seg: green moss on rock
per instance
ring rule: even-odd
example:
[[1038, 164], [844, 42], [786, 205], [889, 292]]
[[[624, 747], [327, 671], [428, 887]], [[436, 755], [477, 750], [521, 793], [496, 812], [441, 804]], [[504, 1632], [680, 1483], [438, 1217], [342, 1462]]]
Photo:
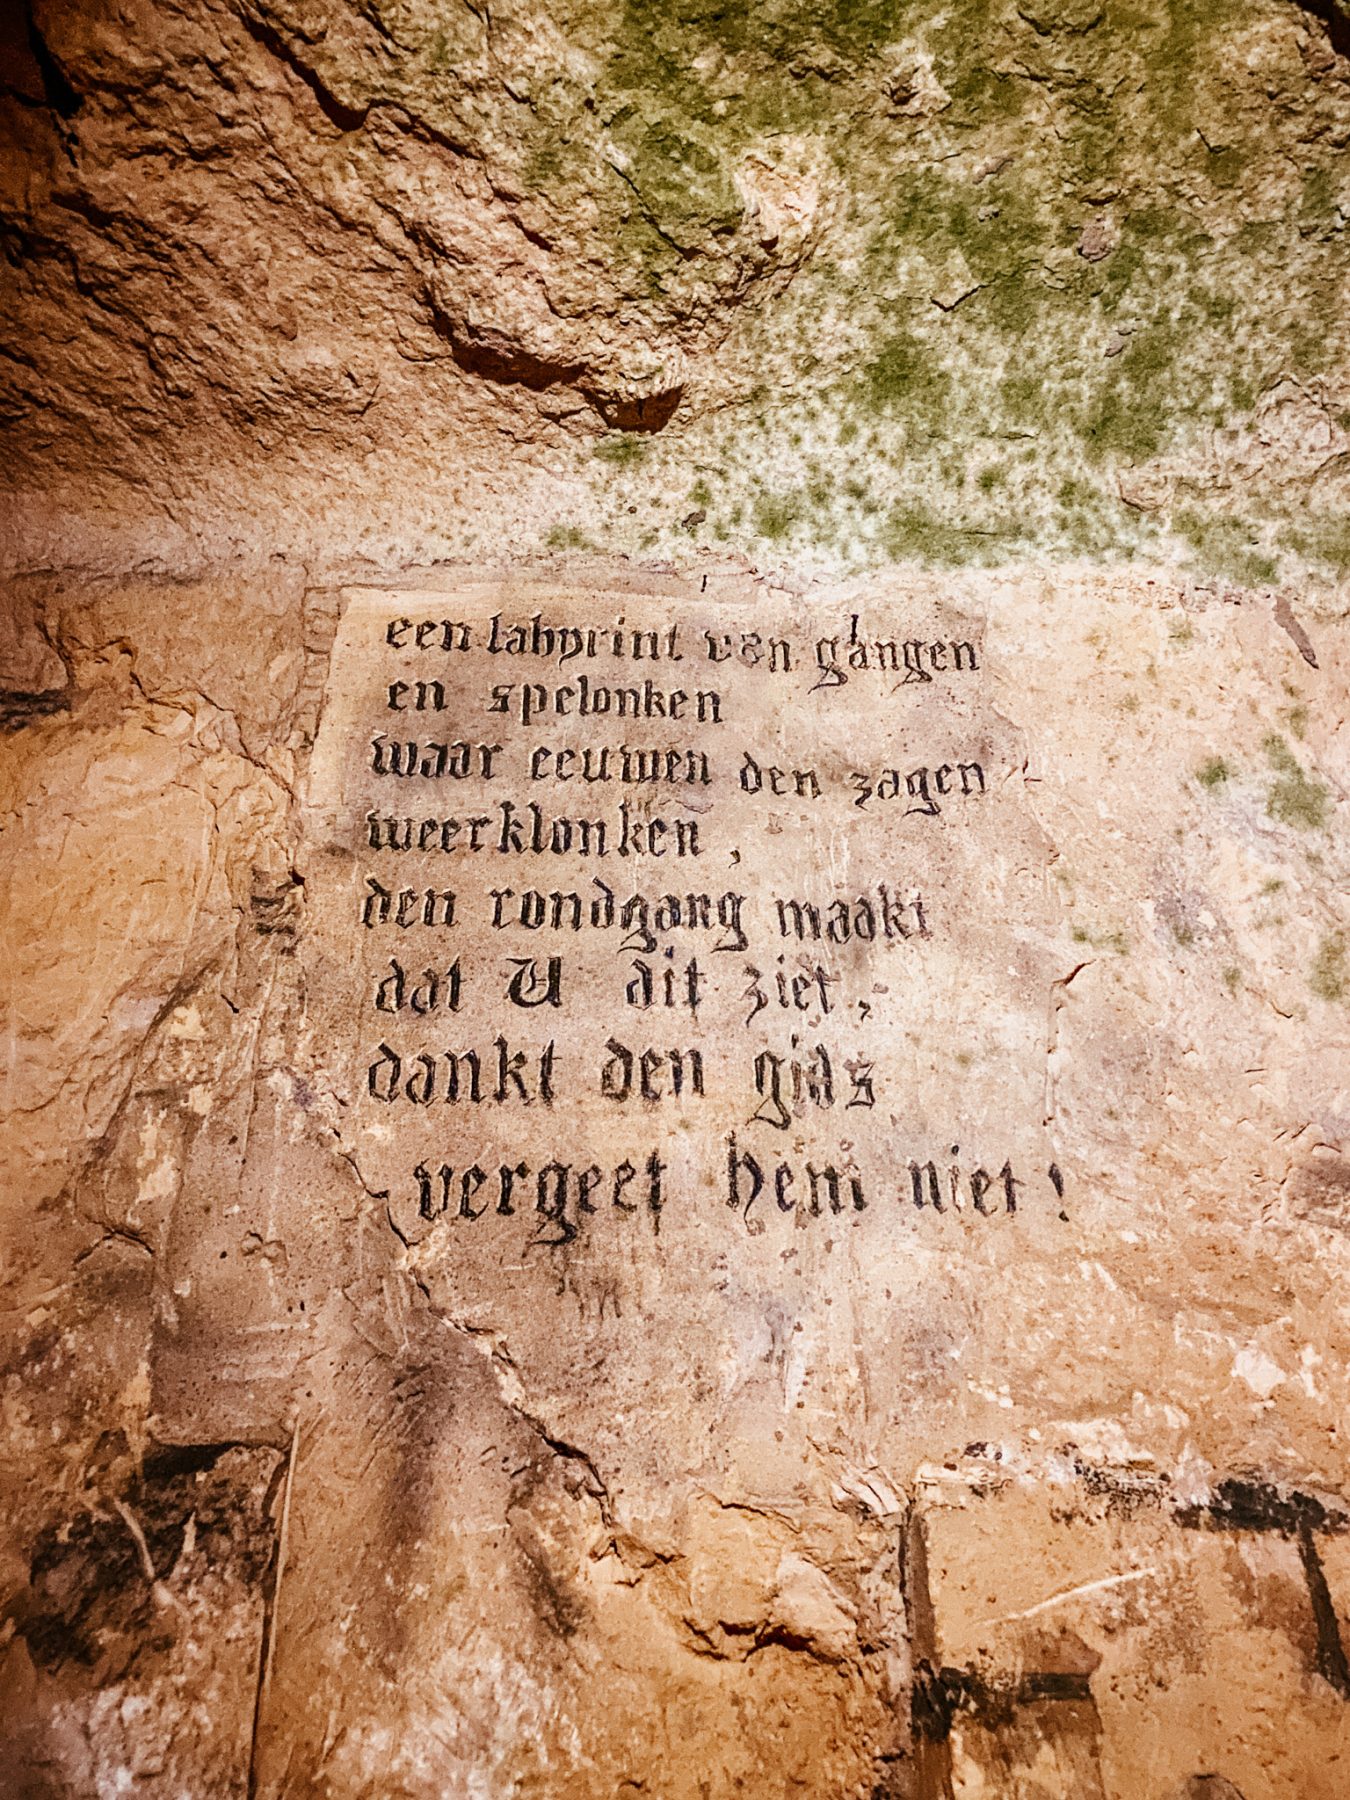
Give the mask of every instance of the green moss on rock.
[[1309, 986], [1317, 997], [1328, 1002], [1341, 1002], [1350, 990], [1350, 960], [1347, 955], [1347, 944], [1344, 934], [1338, 931], [1323, 936], [1309, 975]]
[[1326, 826], [1329, 797], [1328, 788], [1308, 776], [1280, 734], [1270, 733], [1263, 743], [1267, 758], [1277, 777], [1268, 790], [1267, 807], [1269, 815], [1282, 823], [1304, 830], [1322, 830]]

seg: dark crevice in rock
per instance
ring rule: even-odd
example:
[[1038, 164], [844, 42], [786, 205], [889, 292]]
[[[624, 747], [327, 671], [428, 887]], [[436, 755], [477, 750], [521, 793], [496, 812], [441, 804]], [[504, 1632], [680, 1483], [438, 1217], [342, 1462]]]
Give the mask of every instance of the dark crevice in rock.
[[32, 1545], [28, 1588], [13, 1601], [8, 1615], [38, 1668], [95, 1671], [101, 1684], [121, 1677], [143, 1654], [159, 1654], [174, 1635], [175, 1621], [162, 1611], [157, 1585], [167, 1579], [191, 1542], [206, 1565], [229, 1566], [249, 1588], [259, 1584], [273, 1556], [274, 1525], [260, 1499], [277, 1453], [230, 1442], [157, 1447], [147, 1454], [139, 1472], [119, 1494], [94, 1497], [88, 1509], [46, 1527]]
[[[405, 106], [393, 101], [380, 102], [381, 115], [406, 136], [420, 143], [440, 147], [458, 156], [477, 161], [484, 161], [483, 151], [466, 136], [454, 135], [444, 127], [412, 112]], [[495, 196], [510, 206], [520, 199], [519, 195], [499, 188], [488, 175]]]
[[254, 930], [263, 936], [275, 936], [283, 940], [280, 946], [283, 953], [292, 947], [298, 932], [304, 893], [304, 878], [293, 868], [277, 879], [254, 870], [249, 907]]
[[683, 397], [683, 386], [641, 398], [621, 398], [597, 390], [596, 372], [580, 362], [549, 361], [517, 346], [502, 348], [464, 339], [440, 310], [433, 310], [433, 326], [438, 336], [449, 345], [452, 358], [459, 369], [496, 385], [520, 387], [539, 394], [557, 387], [574, 388], [610, 429], [649, 434], [659, 433], [673, 419]]
[[276, 1613], [284, 1555], [284, 1528], [288, 1510], [290, 1483], [293, 1477], [298, 1438], [293, 1431], [289, 1456], [278, 1457], [264, 1496], [262, 1514], [273, 1526], [271, 1549], [262, 1579], [263, 1615], [262, 1637], [259, 1652], [248, 1765], [246, 1794], [247, 1800], [254, 1800], [259, 1790], [259, 1759], [264, 1709], [277, 1628]]
[[504, 351], [465, 341], [456, 336], [447, 323], [437, 314], [436, 327], [438, 334], [448, 339], [455, 364], [466, 372], [499, 385], [521, 386], [535, 392], [542, 392], [556, 386], [575, 386], [585, 372], [581, 364], [552, 363], [519, 349]]
[[189, 1475], [194, 1475], [213, 1468], [227, 1452], [239, 1446], [231, 1441], [213, 1443], [162, 1445], [148, 1452], [143, 1463], [144, 1480], [147, 1484], [164, 1483]]
[[1296, 0], [1302, 9], [1314, 15], [1325, 25], [1332, 48], [1339, 57], [1350, 60], [1350, 0]]
[[25, 5], [27, 41], [40, 75], [47, 104], [63, 119], [70, 119], [80, 110], [81, 100], [49, 48], [37, 24], [30, 5]]
[[934, 1672], [938, 1664], [937, 1631], [928, 1566], [927, 1537], [920, 1508], [911, 1504], [898, 1543], [898, 1577], [913, 1660], [913, 1674], [910, 1684], [909, 1726], [914, 1758], [914, 1800], [951, 1800], [952, 1786], [950, 1743], [951, 1712], [943, 1689]]
[[1350, 1668], [1325, 1574], [1312, 1529], [1305, 1523], [1298, 1533], [1299, 1550], [1316, 1628], [1316, 1665], [1319, 1673], [1342, 1698], [1350, 1698]]
[[153, 1258], [155, 1253], [153, 1245], [147, 1236], [126, 1225], [115, 1225], [107, 1228], [91, 1245], [76, 1256], [73, 1266], [76, 1270], [107, 1247], [118, 1247], [140, 1253]]
[[666, 392], [640, 399], [616, 399], [587, 396], [608, 427], [625, 431], [654, 434], [659, 432], [671, 421], [683, 397], [683, 387], [676, 387]]
[[1315, 670], [1319, 666], [1314, 646], [1306, 630], [1295, 614], [1286, 594], [1279, 594], [1274, 605], [1274, 616], [1276, 621], [1296, 645], [1305, 661]]
[[47, 105], [42, 75], [32, 49], [27, 11], [17, 0], [0, 0], [0, 92], [26, 107], [40, 109]]
[[369, 110], [350, 107], [340, 100], [324, 83], [318, 74], [298, 57], [282, 35], [270, 24], [251, 15], [245, 15], [243, 21], [250, 35], [265, 49], [294, 73], [309, 89], [324, 115], [335, 128], [345, 134], [361, 129], [366, 123]]

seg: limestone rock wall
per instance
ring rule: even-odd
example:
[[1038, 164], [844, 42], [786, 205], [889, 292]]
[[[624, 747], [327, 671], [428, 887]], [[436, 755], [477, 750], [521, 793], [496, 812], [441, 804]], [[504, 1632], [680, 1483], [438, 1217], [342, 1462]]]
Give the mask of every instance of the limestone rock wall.
[[[95, 584], [48, 579], [16, 587], [5, 810], [8, 1043], [7, 1702], [23, 1792], [384, 1793], [1337, 1794], [1346, 1689], [1340, 1270], [1344, 1233], [1344, 630], [1261, 601], [1141, 582], [1011, 579], [952, 591], [911, 573], [888, 584], [910, 612], [957, 602], [976, 631], [994, 713], [1012, 733], [996, 799], [930, 902], [965, 974], [950, 994], [935, 962], [910, 967], [876, 1067], [888, 1118], [851, 1132], [870, 1210], [730, 1210], [710, 1153], [705, 1194], [670, 1177], [661, 1233], [621, 1238], [602, 1217], [560, 1249], [553, 1233], [452, 1237], [412, 1209], [336, 1049], [360, 990], [323, 961], [327, 840], [314, 824], [314, 736], [342, 688], [331, 644], [353, 594], [272, 581]], [[974, 1150], [1017, 1131], [1027, 1095], [1064, 1190], [1027, 1182], [1015, 1218], [955, 1187], [941, 1216], [902, 1166], [930, 1109], [957, 1117]], [[806, 596], [727, 576], [715, 604], [727, 618], [843, 620], [880, 590]], [[708, 590], [608, 570], [591, 587], [692, 620]], [[1044, 985], [1006, 989], [1029, 1012], [1032, 1058], [1004, 1006], [1000, 964], [1044, 945]], [[395, 604], [447, 611], [438, 574]], [[353, 915], [336, 946], [375, 969]], [[508, 591], [547, 606], [553, 577]]]
[[[34, 4], [0, 35], [0, 422], [6, 445], [0, 649], [0, 1299], [4, 1320], [0, 1676], [5, 1793], [360, 1797], [1281, 1800], [1343, 1793], [1350, 1648], [1344, 1268], [1350, 1202], [1345, 253], [1350, 64], [1340, 1], [667, 5]], [[660, 792], [574, 782], [593, 748], [663, 758]], [[650, 909], [607, 924], [596, 872]], [[587, 861], [598, 823], [643, 867]], [[571, 943], [565, 893], [601, 909]], [[643, 710], [603, 717], [597, 688]]]
[[1350, 111], [1343, 12], [1280, 0], [1007, 1], [771, 0], [759, 7], [624, 4], [450, 10], [428, 5], [148, 4], [136, 9], [36, 0], [7, 25], [0, 99], [5, 357], [0, 376], [10, 478], [22, 496], [8, 558], [21, 566], [185, 569], [282, 545], [311, 564], [367, 555], [381, 568], [494, 551], [503, 530], [520, 548], [686, 557], [699, 546], [838, 574], [895, 559], [955, 567], [1028, 557], [1171, 560], [1248, 585], [1301, 576], [1326, 589], [1345, 577], [1345, 157]]

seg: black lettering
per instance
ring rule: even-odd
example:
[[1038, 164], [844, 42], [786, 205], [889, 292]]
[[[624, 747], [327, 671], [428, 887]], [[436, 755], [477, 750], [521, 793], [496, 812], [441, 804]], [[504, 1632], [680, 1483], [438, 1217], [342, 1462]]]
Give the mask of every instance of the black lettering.
[[[931, 1160], [921, 1166], [912, 1160], [909, 1165], [912, 1188], [912, 1197], [914, 1206], [921, 1209], [926, 1205], [931, 1205], [936, 1212], [945, 1212], [946, 1208], [942, 1198], [940, 1180], [935, 1166]], [[927, 1199], [924, 1192], [925, 1180], [927, 1185]]]
[[631, 1214], [637, 1210], [636, 1206], [622, 1198], [623, 1191], [636, 1176], [637, 1170], [631, 1162], [626, 1160], [616, 1168], [614, 1175], [613, 1204], [617, 1209]]
[[605, 1097], [623, 1101], [627, 1100], [631, 1092], [633, 1061], [632, 1052], [612, 1037], [604, 1046], [609, 1054], [601, 1069], [601, 1092]]
[[511, 1198], [514, 1184], [517, 1180], [523, 1183], [529, 1176], [529, 1168], [523, 1161], [513, 1166], [501, 1165], [498, 1172], [499, 1184], [499, 1197], [496, 1211], [500, 1216], [511, 1216], [515, 1213]]
[[462, 1062], [469, 1072], [469, 1088], [468, 1097], [472, 1103], [480, 1103], [481, 1095], [480, 1083], [481, 1077], [481, 1067], [478, 1053], [471, 1050], [458, 1053], [447, 1051], [443, 1053], [448, 1065], [446, 1102], [457, 1103], [460, 1097], [460, 1068]]
[[362, 911], [362, 921], [364, 926], [369, 929], [388, 922], [392, 903], [392, 894], [372, 878], [365, 877], [369, 893], [364, 897]]
[[749, 1153], [739, 1152], [734, 1132], [728, 1139], [728, 1172], [727, 1205], [734, 1210], [741, 1210], [741, 1171], [745, 1173], [751, 1184], [750, 1191], [744, 1202], [744, 1213], [748, 1218], [749, 1210], [763, 1187], [764, 1176], [758, 1161]]
[[489, 1210], [487, 1200], [475, 1211], [471, 1205], [471, 1199], [486, 1182], [487, 1176], [481, 1168], [475, 1165], [462, 1173], [458, 1216], [472, 1220], [480, 1217]]
[[401, 1060], [391, 1047], [381, 1042], [376, 1060], [368, 1068], [368, 1090], [371, 1096], [386, 1103], [390, 1103], [394, 1100], [401, 1071]]
[[753, 1066], [756, 1095], [760, 1096], [760, 1104], [751, 1116], [752, 1120], [765, 1123], [779, 1129], [787, 1130], [791, 1123], [791, 1115], [783, 1097], [782, 1079], [783, 1059], [773, 1052], [763, 1051], [755, 1057]]
[[436, 1073], [436, 1063], [428, 1053], [420, 1053], [413, 1059], [412, 1068], [404, 1084], [404, 1093], [408, 1100], [416, 1105], [428, 1105], [434, 1096]]
[[906, 815], [917, 813], [935, 817], [940, 810], [928, 790], [928, 769], [918, 768], [909, 774], [906, 779], [907, 791], [910, 799], [916, 802], [906, 808]]
[[396, 1012], [402, 1009], [404, 1002], [404, 973], [399, 963], [391, 958], [391, 973], [377, 985], [375, 1001], [376, 1009], [388, 1012]]
[[818, 677], [810, 691], [814, 692], [843, 685], [849, 679], [839, 664], [839, 639], [835, 638], [817, 640], [815, 651]]
[[532, 1008], [542, 1005], [561, 1006], [561, 957], [547, 958], [545, 977], [540, 979], [538, 962], [533, 958], [512, 958], [507, 961], [517, 971], [508, 983], [506, 996], [511, 1003], [521, 1008]]
[[818, 908], [813, 905], [795, 900], [776, 900], [780, 936], [786, 938], [789, 934], [788, 916], [791, 915], [792, 930], [800, 942], [809, 934], [814, 941], [821, 938], [821, 916]]
[[577, 1227], [565, 1214], [570, 1166], [554, 1161], [541, 1166], [537, 1174], [537, 1196], [536, 1209], [545, 1223], [556, 1227], [558, 1235], [554, 1237], [535, 1236], [533, 1243], [552, 1248], [561, 1247], [575, 1240], [578, 1234]]

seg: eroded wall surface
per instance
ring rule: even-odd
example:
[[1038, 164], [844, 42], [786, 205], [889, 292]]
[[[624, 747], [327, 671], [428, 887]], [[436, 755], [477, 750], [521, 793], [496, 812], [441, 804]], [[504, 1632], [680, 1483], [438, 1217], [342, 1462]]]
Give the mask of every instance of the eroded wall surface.
[[31, 565], [189, 568], [227, 556], [370, 557], [387, 570], [442, 558], [563, 549], [685, 559], [696, 546], [832, 573], [898, 560], [962, 567], [1029, 557], [1166, 560], [1250, 586], [1298, 578], [1325, 590], [1346, 578], [1346, 260], [1350, 19], [1333, 0], [766, 0], [750, 7], [671, 0], [456, 6], [340, 0], [31, 0], [0, 46], [1, 229], [0, 424], [21, 506], [12, 523], [14, 554]]
[[1337, 1794], [1346, 1691], [1341, 1268], [1345, 1244], [1344, 627], [1256, 597], [1153, 579], [880, 577], [827, 593], [732, 576], [687, 581], [610, 572], [535, 577], [467, 571], [379, 588], [26, 584], [17, 647], [37, 672], [6, 741], [9, 1118], [8, 1694], [28, 1792], [509, 1793], [1213, 1794]]
[[1344, 1793], [1350, 1654], [1344, 1275], [1350, 1202], [1345, 266], [1350, 68], [1342, 3], [830, 5], [441, 8], [235, 4], [29, 7], [0, 33], [0, 426], [6, 446], [0, 618], [0, 1305], [4, 1321], [0, 1669], [4, 1794], [755, 1800], [1329, 1800]]

